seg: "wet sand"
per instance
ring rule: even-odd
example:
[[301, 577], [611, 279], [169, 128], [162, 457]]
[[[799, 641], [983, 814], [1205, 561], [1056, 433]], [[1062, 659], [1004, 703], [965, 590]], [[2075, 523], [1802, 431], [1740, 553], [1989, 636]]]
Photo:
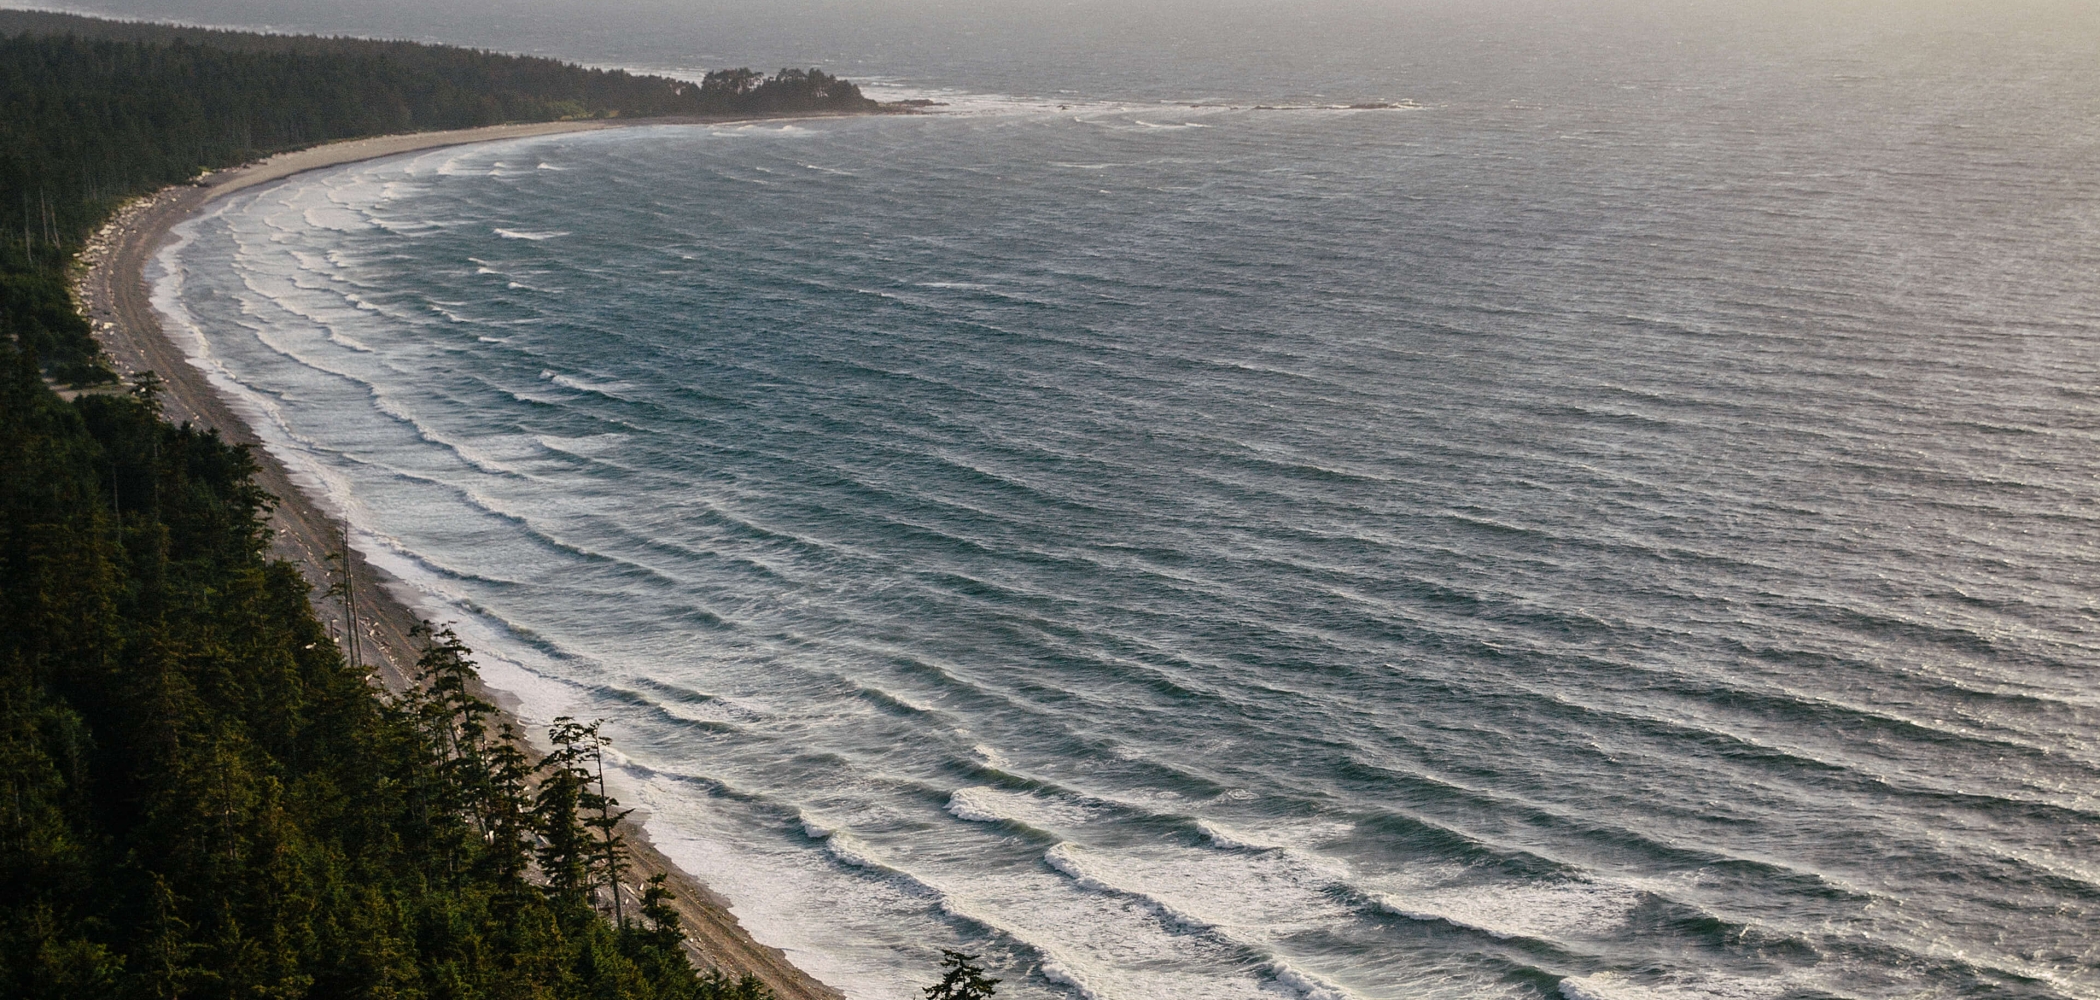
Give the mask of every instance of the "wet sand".
[[[540, 123], [388, 136], [334, 143], [282, 154], [252, 164], [211, 173], [190, 184], [173, 186], [126, 208], [100, 230], [81, 259], [85, 267], [75, 277], [76, 296], [119, 373], [127, 377], [149, 369], [164, 379], [163, 410], [170, 420], [216, 429], [227, 441], [250, 446], [260, 468], [258, 483], [280, 500], [271, 517], [274, 555], [298, 565], [318, 595], [328, 587], [333, 571], [325, 557], [342, 549], [342, 524], [299, 488], [241, 417], [220, 398], [206, 377], [165, 334], [150, 299], [143, 271], [173, 227], [221, 196], [310, 170], [396, 154], [455, 145], [634, 125], [715, 124], [754, 119], [741, 115], [733, 119], [641, 119]], [[622, 831], [633, 848], [635, 884], [661, 872], [669, 877], [697, 962], [736, 975], [755, 974], [783, 1000], [836, 1000], [843, 995], [795, 968], [780, 951], [755, 942], [729, 911], [726, 901], [674, 867], [649, 842], [640, 827], [630, 822]], [[350, 561], [359, 607], [357, 624], [366, 663], [373, 668], [376, 681], [396, 691], [403, 686], [416, 657], [409, 630], [419, 621], [395, 592], [400, 582], [353, 554]], [[341, 636], [345, 619], [337, 601], [316, 599], [315, 611]]]

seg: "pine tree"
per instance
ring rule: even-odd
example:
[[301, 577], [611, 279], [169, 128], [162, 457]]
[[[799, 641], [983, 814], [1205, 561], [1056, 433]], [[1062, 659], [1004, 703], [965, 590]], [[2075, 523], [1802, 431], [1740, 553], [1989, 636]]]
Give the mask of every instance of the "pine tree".
[[540, 844], [536, 855], [548, 894], [571, 909], [586, 909], [593, 884], [594, 861], [600, 854], [580, 814], [590, 774], [580, 766], [585, 744], [595, 728], [565, 716], [556, 719], [547, 733], [554, 749], [543, 761], [534, 817]]
[[996, 984], [1002, 980], [984, 977], [985, 967], [974, 964], [979, 957], [944, 948], [941, 966], [945, 973], [939, 982], [922, 990], [926, 1000], [984, 1000], [996, 994]]
[[665, 951], [676, 951], [686, 938], [677, 911], [670, 904], [675, 898], [666, 885], [667, 877], [661, 873], [650, 877], [643, 892], [640, 914], [644, 927], [635, 932], [653, 947]]

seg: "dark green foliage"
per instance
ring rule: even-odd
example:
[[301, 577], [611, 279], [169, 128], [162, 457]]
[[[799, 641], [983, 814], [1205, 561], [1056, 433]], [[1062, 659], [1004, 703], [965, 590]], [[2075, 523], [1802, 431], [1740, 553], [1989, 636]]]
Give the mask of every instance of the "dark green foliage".
[[[651, 884], [635, 925], [621, 928], [600, 912], [590, 886], [604, 886], [618, 844], [605, 817], [618, 815], [589, 762], [600, 745], [594, 726], [567, 724], [548, 768], [533, 767], [476, 689], [467, 649], [447, 630], [427, 634], [418, 691], [388, 702], [345, 662], [309, 608], [307, 584], [290, 565], [265, 560], [267, 496], [253, 485], [250, 456], [208, 434], [159, 420], [150, 391], [61, 401], [42, 385], [28, 353], [0, 344], [0, 760], [0, 996], [37, 998], [428, 997], [759, 998], [757, 981], [695, 975], [661, 882]], [[575, 879], [552, 870], [542, 885], [528, 861], [537, 845], [573, 835]]]
[[625, 846], [615, 831], [631, 810], [615, 811], [618, 802], [606, 793], [603, 766], [603, 749], [608, 743], [596, 722], [584, 723], [562, 716], [548, 730], [553, 750], [541, 764], [545, 774], [540, 780], [536, 811], [540, 843], [538, 859], [550, 895], [579, 902], [592, 899], [601, 888], [607, 892], [616, 924], [626, 926], [623, 898], [611, 888], [622, 881], [627, 868]]
[[986, 1000], [996, 994], [996, 984], [1002, 980], [984, 977], [985, 968], [974, 964], [978, 957], [943, 948], [943, 977], [939, 982], [921, 990], [927, 1000]]
[[68, 382], [104, 378], [84, 325], [66, 318], [63, 266], [91, 230], [125, 199], [274, 152], [335, 140], [378, 134], [557, 119], [862, 110], [874, 107], [854, 85], [815, 70], [785, 70], [770, 78], [743, 69], [711, 74], [701, 83], [576, 66], [555, 60], [405, 42], [258, 34], [120, 22], [41, 12], [0, 11], [0, 281], [0, 333], [29, 345], [54, 376]]
[[10, 273], [0, 271], [0, 342], [10, 341], [26, 346], [39, 358], [53, 359], [53, 375], [67, 382], [98, 382], [107, 378], [103, 371], [91, 363], [97, 352], [88, 323], [76, 312], [61, 275], [48, 269]]
[[809, 70], [783, 69], [770, 78], [748, 69], [713, 71], [704, 77], [697, 97], [705, 106], [743, 111], [790, 111], [814, 108], [855, 109], [872, 105], [861, 94], [856, 85], [813, 68]]

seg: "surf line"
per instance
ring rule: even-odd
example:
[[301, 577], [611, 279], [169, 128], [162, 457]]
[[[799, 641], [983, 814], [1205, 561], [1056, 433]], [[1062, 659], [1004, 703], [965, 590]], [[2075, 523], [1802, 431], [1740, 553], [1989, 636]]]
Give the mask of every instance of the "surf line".
[[[75, 298], [114, 365], [127, 378], [150, 370], [161, 377], [163, 410], [168, 419], [218, 431], [230, 443], [248, 446], [257, 459], [256, 482], [280, 501], [271, 515], [272, 556], [295, 563], [318, 594], [340, 580], [358, 593], [358, 614], [343, 625], [355, 629], [355, 644], [376, 682], [395, 692], [405, 689], [419, 650], [410, 633], [420, 620], [393, 591], [400, 582], [354, 552], [344, 540], [347, 529], [292, 477], [284, 458], [271, 450], [213, 384], [209, 372], [168, 336], [145, 280], [145, 265], [159, 254], [176, 226], [197, 217], [215, 202], [237, 192], [323, 168], [445, 147], [627, 127], [676, 125], [715, 126], [812, 119], [878, 112], [801, 113], [788, 114], [577, 120], [400, 134], [348, 140], [277, 154], [257, 162], [212, 172], [131, 202], [104, 224], [89, 242], [74, 284]], [[732, 975], [755, 974], [783, 1000], [843, 1000], [843, 994], [795, 967], [780, 950], [756, 942], [730, 911], [725, 900], [676, 867], [655, 848], [639, 825], [629, 822], [622, 831], [632, 849], [636, 878], [667, 875], [692, 947], [702, 961]], [[329, 610], [316, 604], [315, 612], [327, 621]]]

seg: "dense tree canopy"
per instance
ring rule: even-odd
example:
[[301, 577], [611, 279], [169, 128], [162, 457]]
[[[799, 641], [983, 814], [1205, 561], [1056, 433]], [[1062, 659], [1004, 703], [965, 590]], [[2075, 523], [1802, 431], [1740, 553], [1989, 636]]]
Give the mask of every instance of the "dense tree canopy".
[[291, 565], [265, 559], [267, 496], [253, 484], [250, 455], [211, 434], [160, 420], [149, 391], [60, 401], [18, 347], [0, 347], [0, 761], [0, 997], [452, 997], [755, 998], [759, 985], [694, 975], [660, 883], [651, 886], [630, 920], [608, 920], [608, 882], [622, 867], [615, 801], [605, 794], [595, 727], [562, 720], [553, 736], [557, 752], [535, 764], [474, 691], [468, 651], [446, 631], [427, 636], [418, 691], [384, 699], [345, 661], [310, 609], [307, 583]]

